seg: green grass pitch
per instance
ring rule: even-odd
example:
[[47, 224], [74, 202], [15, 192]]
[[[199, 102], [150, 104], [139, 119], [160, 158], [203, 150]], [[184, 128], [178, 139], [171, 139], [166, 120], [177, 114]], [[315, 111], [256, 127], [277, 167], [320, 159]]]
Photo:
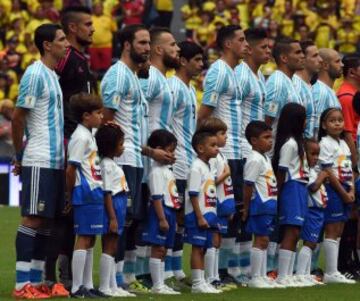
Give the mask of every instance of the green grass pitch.
[[[242, 288], [218, 295], [198, 295], [185, 292], [179, 296], [158, 296], [150, 294], [128, 299], [129, 300], [168, 301], [170, 297], [175, 301], [185, 300], [190, 301], [253, 301], [286, 301], [290, 300], [309, 301], [325, 301], [330, 300], [343, 301], [356, 301], [360, 300], [360, 283], [353, 285], [328, 285], [319, 287], [303, 288], [265, 290]], [[0, 301], [5, 301], [12, 300], [11, 293], [14, 285], [15, 273], [15, 255], [14, 240], [19, 220], [19, 209], [15, 208], [0, 207]], [[99, 251], [99, 247], [97, 243], [97, 247], [94, 265], [94, 281], [98, 284]], [[185, 270], [188, 274], [189, 270], [188, 262], [189, 254], [187, 248], [184, 256]]]

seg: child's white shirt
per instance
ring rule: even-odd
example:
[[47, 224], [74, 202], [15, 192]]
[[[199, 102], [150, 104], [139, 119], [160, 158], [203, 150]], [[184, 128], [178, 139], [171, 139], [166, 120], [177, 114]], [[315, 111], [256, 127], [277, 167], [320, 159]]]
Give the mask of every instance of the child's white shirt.
[[106, 192], [110, 192], [113, 196], [119, 193], [124, 192], [128, 192], [129, 190], [123, 169], [118, 165], [111, 159], [106, 157], [101, 160], [101, 171], [103, 183], [103, 190]]
[[156, 200], [163, 199], [163, 204], [167, 207], [176, 209], [180, 208], [180, 203], [179, 196], [174, 175], [170, 165], [162, 165], [155, 161], [152, 164], [149, 175], [149, 187], [151, 198], [152, 200]]
[[309, 169], [305, 152], [302, 161], [298, 153], [298, 146], [294, 138], [291, 137], [281, 148], [280, 152], [279, 165], [278, 169], [286, 171], [286, 175], [285, 182], [292, 180], [296, 180], [296, 181], [304, 183], [308, 183], [309, 175]]
[[[309, 191], [308, 200], [308, 207], [310, 207], [325, 208], [327, 204], [328, 199], [327, 197], [327, 193], [324, 185], [322, 183], [320, 187], [317, 191], [313, 192]], [[308, 187], [310, 187], [314, 184], [318, 177], [319, 173], [319, 168], [315, 167], [314, 168], [310, 168], [309, 177], [309, 182]]]

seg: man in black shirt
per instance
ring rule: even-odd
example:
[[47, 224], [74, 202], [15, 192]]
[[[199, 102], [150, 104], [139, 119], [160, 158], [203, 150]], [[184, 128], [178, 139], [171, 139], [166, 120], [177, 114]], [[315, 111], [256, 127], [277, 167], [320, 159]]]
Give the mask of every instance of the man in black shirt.
[[[94, 32], [91, 15], [91, 11], [86, 7], [78, 7], [68, 7], [63, 10], [61, 17], [61, 23], [67, 39], [70, 45], [64, 58], [59, 63], [56, 69], [63, 94], [64, 108], [64, 142], [66, 146], [77, 125], [71, 111], [69, 101], [71, 96], [80, 92], [92, 93], [96, 93], [96, 83], [89, 69], [89, 64], [85, 52], [86, 48], [92, 43], [92, 36]], [[51, 288], [56, 281], [56, 274], [55, 272], [56, 262], [59, 256], [60, 281], [67, 287], [71, 286], [71, 272], [70, 265], [74, 242], [72, 213], [65, 207], [64, 214], [58, 218], [52, 230], [52, 235], [46, 262], [46, 282]], [[91, 275], [87, 275], [84, 280], [84, 284], [91, 289], [93, 288], [92, 279]], [[92, 252], [92, 250], [87, 251]]]

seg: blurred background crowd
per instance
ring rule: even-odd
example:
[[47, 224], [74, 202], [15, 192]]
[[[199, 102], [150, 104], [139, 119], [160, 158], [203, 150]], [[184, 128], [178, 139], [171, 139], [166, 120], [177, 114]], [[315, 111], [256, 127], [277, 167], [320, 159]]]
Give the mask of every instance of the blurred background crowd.
[[[360, 29], [360, 0], [199, 0], [36, 0], [0, 0], [0, 160], [7, 160], [12, 157], [11, 136], [11, 117], [18, 91], [18, 85], [22, 75], [27, 66], [40, 57], [33, 41], [33, 35], [36, 28], [43, 23], [58, 22], [62, 8], [71, 5], [84, 5], [92, 8], [94, 30], [93, 43], [88, 50], [90, 68], [99, 80], [110, 66], [119, 56], [119, 47], [117, 41], [117, 32], [124, 26], [130, 24], [143, 23], [149, 26], [163, 26], [176, 28], [175, 36], [180, 40], [187, 39], [195, 41], [206, 50], [208, 65], [216, 59], [218, 54], [214, 46], [217, 28], [229, 24], [240, 24], [244, 30], [250, 27], [261, 27], [266, 29], [273, 43], [279, 36], [287, 36], [300, 40], [313, 39], [318, 47], [334, 48], [343, 54], [352, 53], [360, 49], [359, 37]], [[261, 68], [266, 77], [277, 67], [271, 62]], [[195, 84], [200, 101], [201, 98], [202, 75]], [[174, 14], [180, 14], [182, 21], [174, 20]]]

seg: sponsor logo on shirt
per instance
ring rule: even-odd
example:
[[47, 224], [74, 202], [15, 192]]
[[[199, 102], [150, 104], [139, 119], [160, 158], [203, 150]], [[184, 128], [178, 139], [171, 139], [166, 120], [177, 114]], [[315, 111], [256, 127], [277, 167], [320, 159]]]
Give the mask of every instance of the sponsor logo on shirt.
[[228, 195], [233, 195], [234, 193], [233, 191], [233, 187], [231, 177], [227, 177], [223, 183], [223, 188], [225, 197], [230, 196]]
[[216, 207], [217, 202], [216, 189], [215, 183], [213, 180], [209, 179], [205, 182], [204, 187], [204, 193], [205, 207]]
[[277, 195], [277, 184], [275, 176], [272, 170], [268, 170], [265, 175], [265, 179], [267, 187], [267, 192], [269, 197], [273, 197], [272, 196], [276, 197]]
[[338, 159], [338, 173], [340, 182], [344, 183], [349, 182], [352, 180], [352, 167], [351, 163], [350, 158], [344, 155], [340, 155]]
[[170, 197], [170, 199], [172, 203], [174, 208], [176, 209], [180, 208], [180, 203], [179, 196], [177, 188], [175, 181], [176, 180], [170, 180], [168, 185], [168, 189]]

